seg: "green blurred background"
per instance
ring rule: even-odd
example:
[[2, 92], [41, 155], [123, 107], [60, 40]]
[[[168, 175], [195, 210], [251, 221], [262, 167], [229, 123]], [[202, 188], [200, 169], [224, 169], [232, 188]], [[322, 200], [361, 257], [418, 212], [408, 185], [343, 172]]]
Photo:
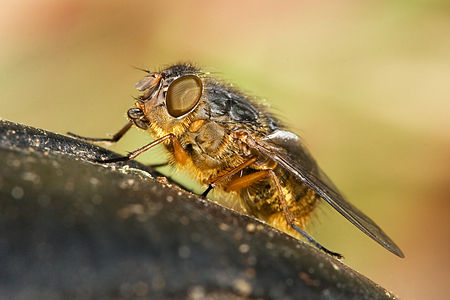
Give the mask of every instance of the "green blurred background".
[[[126, 123], [126, 112], [134, 103], [132, 96], [138, 95], [133, 86], [144, 74], [131, 66], [153, 69], [179, 61], [192, 61], [214, 72], [248, 92], [267, 100], [278, 114], [302, 136], [321, 165], [349, 199], [374, 219], [404, 249], [406, 260], [397, 258], [366, 237], [343, 218], [325, 206], [315, 223], [313, 235], [330, 249], [344, 254], [346, 263], [404, 299], [445, 299], [450, 278], [450, 218], [449, 214], [450, 176], [450, 2], [446, 1], [202, 1], [171, 1], [13, 0], [0, 3], [0, 117], [61, 133], [71, 131], [88, 136], [101, 137], [114, 132]], [[150, 137], [144, 132], [134, 130], [112, 150], [124, 153], [148, 142]], [[161, 162], [165, 160], [161, 151], [157, 150], [139, 157], [142, 162]], [[165, 170], [169, 176], [173, 171]]]

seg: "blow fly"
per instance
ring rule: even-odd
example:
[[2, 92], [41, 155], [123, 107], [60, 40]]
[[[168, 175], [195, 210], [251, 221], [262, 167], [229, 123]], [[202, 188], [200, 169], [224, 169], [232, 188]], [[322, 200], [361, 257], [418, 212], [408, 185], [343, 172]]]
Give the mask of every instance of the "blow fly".
[[306, 225], [312, 213], [321, 201], [325, 201], [363, 232], [388, 250], [400, 257], [405, 257], [398, 246], [367, 216], [346, 200], [332, 182], [319, 167], [298, 136], [286, 129], [284, 125], [268, 111], [267, 106], [259, 103], [252, 97], [247, 95], [230, 85], [213, 78], [210, 74], [190, 64], [176, 64], [157, 72], [143, 70], [148, 74], [134, 86], [143, 94], [138, 97], [134, 107], [128, 110], [129, 122], [110, 139], [86, 138], [71, 134], [76, 137], [95, 142], [117, 142], [133, 125], [150, 133], [154, 141], [130, 153], [126, 156], [102, 161], [106, 163], [133, 159], [145, 151], [159, 144], [163, 144], [169, 156], [169, 162], [193, 174], [198, 182], [209, 186], [202, 196], [206, 196], [212, 188], [235, 194], [243, 211], [248, 214], [294, 236], [301, 235], [318, 248], [331, 255], [340, 258], [340, 254], [331, 251], [322, 246], [304, 231]]

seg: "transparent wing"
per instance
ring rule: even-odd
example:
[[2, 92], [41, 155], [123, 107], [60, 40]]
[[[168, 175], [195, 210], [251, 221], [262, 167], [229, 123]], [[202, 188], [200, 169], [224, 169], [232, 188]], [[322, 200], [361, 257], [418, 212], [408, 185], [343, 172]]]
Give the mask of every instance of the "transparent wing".
[[332, 182], [320, 168], [296, 135], [290, 132], [282, 130], [278, 130], [263, 139], [258, 140], [250, 137], [249, 146], [273, 160], [286, 169], [319, 195], [348, 220], [367, 235], [391, 252], [400, 257], [404, 257], [403, 253], [400, 249], [383, 231], [378, 225], [362, 212], [346, 200]]

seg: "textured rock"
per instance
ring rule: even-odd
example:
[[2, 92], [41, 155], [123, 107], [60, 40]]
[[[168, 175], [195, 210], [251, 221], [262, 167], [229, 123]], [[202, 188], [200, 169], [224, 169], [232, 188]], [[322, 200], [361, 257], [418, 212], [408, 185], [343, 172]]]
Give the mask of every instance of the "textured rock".
[[105, 149], [60, 135], [6, 121], [0, 121], [0, 298], [25, 299], [212, 299], [394, 299], [387, 291], [333, 258], [313, 248], [255, 220], [198, 197], [158, 177], [159, 173], [136, 162], [105, 165], [91, 162], [92, 158], [111, 157], [117, 155]]

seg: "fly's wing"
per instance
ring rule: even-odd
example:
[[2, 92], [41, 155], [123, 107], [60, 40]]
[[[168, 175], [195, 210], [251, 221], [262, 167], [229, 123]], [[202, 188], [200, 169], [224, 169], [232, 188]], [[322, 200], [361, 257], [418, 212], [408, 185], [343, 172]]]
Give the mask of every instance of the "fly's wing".
[[404, 255], [397, 245], [388, 237], [378, 225], [362, 212], [346, 200], [344, 198], [333, 183], [320, 168], [296, 135], [290, 132], [282, 130], [278, 130], [263, 139], [258, 140], [250, 137], [249, 146], [273, 160], [286, 169], [319, 195], [341, 214], [358, 228], [389, 251], [400, 257], [404, 257]]

